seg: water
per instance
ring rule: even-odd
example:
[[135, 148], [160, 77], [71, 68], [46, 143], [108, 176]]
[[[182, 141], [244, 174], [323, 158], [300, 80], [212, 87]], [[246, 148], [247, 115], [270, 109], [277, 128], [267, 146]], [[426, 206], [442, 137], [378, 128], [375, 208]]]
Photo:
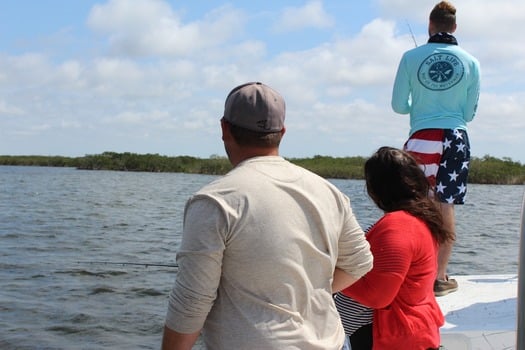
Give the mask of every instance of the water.
[[[177, 269], [168, 267], [107, 264], [103, 262], [129, 262], [149, 264], [174, 264], [182, 227], [182, 213], [187, 197], [203, 185], [213, 180], [214, 176], [165, 173], [136, 173], [101, 171], [82, 171], [69, 168], [15, 167], [0, 167], [0, 349], [159, 349], [168, 296]], [[484, 274], [495, 273], [516, 274], [518, 270], [519, 231], [523, 186], [469, 185], [467, 204], [457, 209], [458, 237], [450, 266], [451, 274]], [[350, 196], [355, 213], [364, 228], [373, 223], [381, 214], [368, 199], [362, 180], [331, 180], [335, 185]]]

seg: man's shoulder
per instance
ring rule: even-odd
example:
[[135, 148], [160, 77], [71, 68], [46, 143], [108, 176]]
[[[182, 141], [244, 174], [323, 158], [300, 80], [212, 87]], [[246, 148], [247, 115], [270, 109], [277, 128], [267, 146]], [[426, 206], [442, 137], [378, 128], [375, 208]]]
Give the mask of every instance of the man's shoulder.
[[435, 43], [434, 45], [432, 44], [426, 43], [424, 44], [410, 49], [405, 52], [405, 55], [421, 55], [426, 53], [431, 52], [435, 50]]
[[293, 184], [298, 182], [307, 187], [321, 187], [330, 188], [334, 191], [341, 192], [334, 184], [312, 171], [283, 158], [267, 159], [258, 159], [254, 161], [249, 161], [241, 163], [224, 175], [204, 186], [197, 192], [201, 194], [240, 190], [244, 188], [252, 188], [256, 186], [278, 182]]
[[414, 64], [414, 61], [420, 61], [424, 60], [429, 56], [435, 53], [436, 48], [435, 45], [429, 44], [426, 44], [419, 46], [406, 51], [403, 55], [402, 60], [403, 60], [410, 64]]

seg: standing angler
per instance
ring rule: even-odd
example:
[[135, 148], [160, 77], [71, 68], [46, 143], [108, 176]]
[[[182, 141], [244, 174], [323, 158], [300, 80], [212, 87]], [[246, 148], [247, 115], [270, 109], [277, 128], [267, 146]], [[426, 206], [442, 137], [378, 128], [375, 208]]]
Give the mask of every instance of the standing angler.
[[[441, 1], [431, 10], [428, 27], [429, 37], [428, 43], [406, 52], [400, 61], [394, 84], [391, 104], [394, 111], [401, 114], [410, 114], [410, 125], [409, 138], [403, 147], [418, 160], [434, 190], [436, 199], [439, 203], [446, 228], [455, 234], [455, 220], [454, 205], [464, 205], [470, 157], [470, 147], [467, 131], [467, 123], [473, 120], [477, 109], [480, 87], [480, 68], [478, 60], [458, 46], [456, 38], [452, 35], [456, 29], [456, 9], [449, 1]], [[447, 268], [453, 245], [452, 241], [440, 245], [438, 257], [438, 269], [434, 289], [435, 296], [441, 296], [457, 290], [458, 286], [457, 281], [448, 278]]]

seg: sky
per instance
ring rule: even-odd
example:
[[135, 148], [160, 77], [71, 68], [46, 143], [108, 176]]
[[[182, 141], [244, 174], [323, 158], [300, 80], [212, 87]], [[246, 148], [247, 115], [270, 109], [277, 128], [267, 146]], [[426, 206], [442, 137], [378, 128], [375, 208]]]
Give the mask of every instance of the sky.
[[[394, 113], [390, 106], [392, 87], [399, 60], [405, 51], [426, 42], [428, 15], [437, 0], [381, 0], [359, 1], [337, 0], [282, 1], [136, 0], [3, 0], [0, 12], [0, 155], [54, 155], [76, 157], [109, 151], [172, 156], [186, 155], [202, 158], [225, 155], [219, 125], [228, 92], [237, 85], [251, 81], [260, 81], [279, 91], [286, 101], [286, 133], [279, 149], [282, 156], [290, 158], [370, 156], [379, 146], [401, 147], [408, 136], [409, 116]], [[491, 156], [525, 163], [525, 47], [521, 33], [525, 17], [525, 0], [455, 0], [458, 27], [455, 34], [460, 45], [480, 60], [482, 75], [480, 101], [476, 117], [468, 126], [473, 157]]]

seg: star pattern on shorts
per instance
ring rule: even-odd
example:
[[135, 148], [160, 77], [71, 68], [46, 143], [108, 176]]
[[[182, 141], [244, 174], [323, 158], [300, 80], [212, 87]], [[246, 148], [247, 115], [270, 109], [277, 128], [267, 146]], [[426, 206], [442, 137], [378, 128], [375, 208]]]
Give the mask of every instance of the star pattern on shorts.
[[453, 172], [448, 174], [450, 177], [450, 181], [456, 181], [457, 178], [459, 174], [457, 174], [455, 170]]
[[451, 144], [452, 140], [450, 140], [447, 138], [445, 138], [445, 141], [443, 143], [443, 148], [444, 150], [450, 148], [451, 146]]
[[444, 191], [447, 186], [444, 186], [442, 182], [438, 183], [440, 184], [437, 184], [436, 188], [436, 192], [440, 193], [444, 193]]
[[462, 165], [461, 169], [468, 169], [469, 167], [469, 163], [468, 161], [464, 161], [463, 163], [462, 161]]
[[454, 203], [454, 198], [455, 197], [451, 196], [447, 198], [446, 199], [447, 203], [452, 204]]
[[467, 188], [465, 185], [465, 183], [461, 183], [460, 186], [457, 187], [457, 188], [459, 192], [460, 193], [464, 193], [466, 192], [466, 188]]
[[456, 140], [459, 139], [463, 139], [463, 136], [460, 130], [458, 129], [454, 129], [453, 133], [456, 138]]
[[446, 168], [447, 166], [447, 160], [446, 160], [440, 164], [441, 167]]
[[457, 146], [457, 150], [458, 154], [460, 152], [464, 152], [464, 150], [466, 146], [464, 143], [459, 143]]

